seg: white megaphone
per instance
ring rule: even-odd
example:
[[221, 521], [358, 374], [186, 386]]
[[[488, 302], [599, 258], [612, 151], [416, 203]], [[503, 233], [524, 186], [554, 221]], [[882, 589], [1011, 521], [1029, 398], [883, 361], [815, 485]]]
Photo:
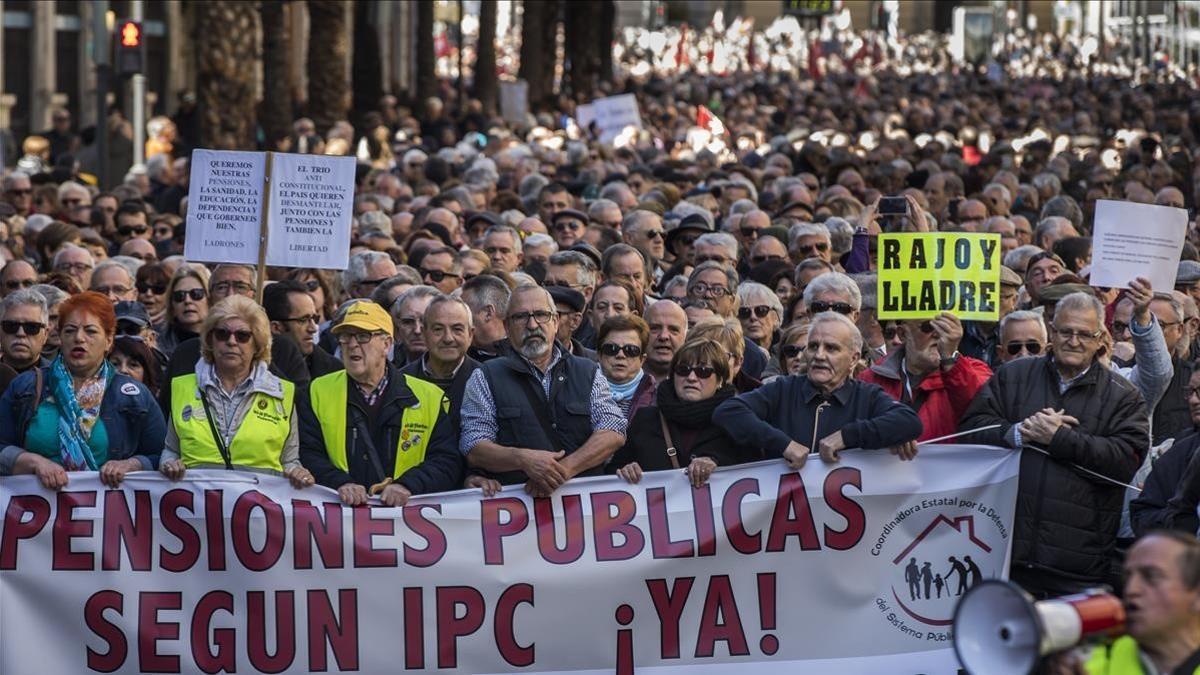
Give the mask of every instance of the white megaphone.
[[1083, 642], [1124, 635], [1125, 611], [1120, 599], [1105, 590], [1092, 590], [1079, 594], [1038, 602], [1012, 582], [990, 579], [972, 587], [958, 603], [953, 618], [954, 648], [961, 665], [971, 675], [1029, 675], [1043, 656], [1069, 649]]

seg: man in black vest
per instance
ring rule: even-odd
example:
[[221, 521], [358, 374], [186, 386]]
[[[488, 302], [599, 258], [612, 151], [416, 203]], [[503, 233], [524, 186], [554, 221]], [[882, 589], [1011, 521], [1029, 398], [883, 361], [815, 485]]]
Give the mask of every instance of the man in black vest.
[[505, 354], [482, 365], [468, 380], [462, 410], [462, 432], [459, 446], [470, 466], [490, 474], [503, 484], [525, 483], [526, 491], [535, 496], [547, 496], [573, 476], [600, 474], [606, 461], [625, 441], [626, 422], [611, 397], [607, 383], [595, 362], [570, 355], [557, 345], [558, 317], [551, 294], [541, 287], [528, 286], [513, 291], [505, 319], [510, 347]]

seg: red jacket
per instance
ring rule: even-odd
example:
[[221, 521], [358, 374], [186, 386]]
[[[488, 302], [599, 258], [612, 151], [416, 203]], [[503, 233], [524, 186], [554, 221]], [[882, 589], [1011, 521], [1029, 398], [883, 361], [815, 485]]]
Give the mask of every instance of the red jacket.
[[[946, 372], [938, 370], [926, 376], [913, 393], [919, 418], [925, 429], [917, 441], [922, 441], [955, 433], [960, 419], [978, 391], [991, 378], [992, 372], [984, 362], [961, 354], [952, 369]], [[892, 399], [901, 400], [903, 385], [901, 374], [901, 362], [905, 351], [901, 349], [890, 353], [858, 376], [860, 380], [879, 385]]]

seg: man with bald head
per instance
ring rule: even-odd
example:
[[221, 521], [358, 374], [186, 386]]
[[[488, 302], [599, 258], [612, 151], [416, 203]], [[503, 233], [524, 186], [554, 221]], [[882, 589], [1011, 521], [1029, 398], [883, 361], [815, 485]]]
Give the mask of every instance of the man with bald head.
[[1185, 205], [1183, 193], [1177, 188], [1171, 186], [1167, 186], [1158, 191], [1155, 196], [1154, 203], [1161, 206], [1168, 206], [1176, 208], [1185, 208]]
[[37, 283], [37, 272], [33, 265], [22, 259], [9, 261], [0, 271], [0, 298], [19, 290], [31, 287]]
[[1001, 235], [1001, 257], [1002, 257], [1019, 246], [1019, 242], [1016, 235], [1016, 227], [1013, 222], [1009, 218], [1002, 216], [993, 216], [985, 221], [982, 230], [982, 232]]
[[740, 250], [748, 251], [759, 238], [762, 230], [771, 226], [770, 216], [764, 211], [756, 209], [746, 213], [736, 227], [730, 232], [737, 238]]
[[978, 200], [972, 199], [967, 199], [959, 202], [956, 214], [956, 224], [962, 231], [969, 232], [979, 232], [988, 216], [988, 210], [985, 204]]
[[461, 228], [459, 219], [453, 212], [441, 206], [430, 211], [426, 218], [425, 222], [437, 224], [446, 229], [450, 236], [451, 244], [458, 247], [462, 244], [461, 237]]
[[670, 366], [676, 352], [686, 340], [688, 323], [686, 314], [682, 307], [672, 300], [658, 300], [645, 311], [645, 320], [649, 328], [649, 345], [643, 368], [656, 382], [661, 382], [670, 377]]
[[1069, 219], [1059, 216], [1048, 216], [1040, 221], [1036, 229], [1034, 244], [1046, 251], [1052, 251], [1055, 243], [1062, 239], [1081, 236]]

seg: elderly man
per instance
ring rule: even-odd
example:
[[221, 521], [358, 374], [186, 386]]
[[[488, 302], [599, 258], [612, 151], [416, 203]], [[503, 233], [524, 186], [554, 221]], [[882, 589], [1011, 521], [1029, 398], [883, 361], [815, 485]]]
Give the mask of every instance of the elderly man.
[[[552, 223], [553, 216], [560, 211], [574, 207], [574, 200], [566, 187], [560, 183], [550, 183], [541, 189], [538, 196], [537, 207], [537, 215], [540, 220], [548, 225]], [[586, 225], [586, 214], [582, 220]]]
[[[737, 294], [738, 276], [734, 268], [715, 261], [708, 261], [698, 265], [688, 279], [687, 296], [690, 301], [705, 301], [715, 314], [724, 319], [736, 319], [738, 307], [738, 298]], [[769, 357], [764, 350], [747, 337], [743, 336], [745, 347], [741, 372], [756, 380], [760, 379], [769, 362]]]
[[1178, 263], [1175, 290], [1187, 293], [1196, 301], [1200, 304], [1200, 262], [1185, 260]]
[[37, 284], [37, 272], [33, 265], [22, 259], [10, 261], [0, 269], [0, 299], [16, 291], [29, 288]]
[[343, 275], [343, 286], [349, 298], [367, 298], [381, 282], [395, 275], [397, 271], [395, 263], [385, 252], [367, 251], [351, 255], [349, 265]]
[[846, 316], [853, 322], [858, 322], [862, 304], [861, 292], [856, 282], [850, 276], [837, 272], [830, 272], [816, 277], [805, 287], [803, 297], [808, 316], [830, 311]]
[[657, 383], [669, 379], [671, 363], [676, 351], [680, 348], [686, 339], [688, 327], [687, 315], [680, 305], [670, 300], [659, 300], [646, 309], [644, 318], [649, 328], [649, 345], [643, 368]]
[[763, 230], [771, 226], [771, 218], [765, 211], [754, 209], [745, 213], [732, 232], [737, 239], [740, 246], [743, 250], [749, 250], [760, 238]]
[[[999, 322], [967, 321], [963, 323], [964, 334], [959, 349], [964, 354], [983, 361], [994, 367], [998, 362], [996, 358], [996, 349], [999, 339]], [[1000, 285], [998, 301], [998, 314], [1001, 321], [1016, 308], [1020, 288], [1023, 284], [1022, 278], [1009, 268], [1000, 266]]]
[[256, 283], [255, 270], [252, 266], [222, 263], [216, 266], [213, 270], [209, 283], [210, 303], [214, 304], [232, 295], [239, 295], [253, 299], [255, 295]]
[[978, 232], [982, 230], [983, 224], [988, 217], [988, 207], [982, 202], [975, 199], [966, 199], [958, 203], [955, 222], [958, 229], [967, 232]]
[[615, 230], [621, 229], [622, 225], [622, 209], [614, 202], [607, 199], [597, 199], [588, 206], [587, 214], [589, 220], [589, 224], [604, 227]]
[[469, 378], [463, 406], [460, 448], [471, 467], [490, 473], [502, 484], [524, 483], [527, 492], [543, 498], [577, 475], [599, 475], [612, 454], [625, 442], [626, 420], [613, 401], [606, 380], [596, 363], [567, 354], [554, 340], [559, 325], [551, 294], [539, 287], [519, 287], [513, 291], [506, 318], [511, 349], [503, 356], [486, 363]]
[[494, 225], [486, 231], [483, 240], [483, 251], [488, 256], [492, 270], [510, 273], [518, 271], [523, 261], [523, 255], [520, 236], [515, 229], [506, 225]]
[[404, 506], [412, 495], [456, 489], [462, 485], [462, 460], [455, 447], [455, 431], [447, 415], [449, 405], [442, 391], [435, 385], [402, 373], [388, 362], [387, 354], [392, 345], [392, 322], [386, 311], [371, 301], [360, 300], [349, 306], [334, 331], [340, 346], [344, 369], [314, 379], [300, 405], [301, 460], [321, 485], [337, 490], [342, 503], [352, 506], [366, 504], [369, 495], [377, 495], [387, 506]]
[[914, 410], [888, 397], [878, 386], [855, 380], [851, 375], [863, 347], [862, 337], [854, 323], [843, 315], [827, 312], [813, 317], [807, 340], [806, 355], [808, 370], [806, 375], [776, 378], [753, 391], [739, 395], [720, 405], [713, 414], [713, 422], [725, 430], [729, 436], [762, 448], [767, 457], [783, 457], [795, 470], [804, 466], [810, 452], [819, 452], [824, 462], [837, 462], [841, 451], [848, 448], [875, 449], [889, 447], [903, 459], [911, 459], [917, 452], [911, 442], [922, 434], [921, 422]]
[[51, 268], [56, 272], [64, 274], [70, 277], [84, 289], [90, 288], [90, 281], [95, 265], [94, 257], [86, 248], [73, 244], [64, 244], [54, 256]]
[[511, 292], [508, 286], [496, 276], [484, 274], [467, 281], [460, 292], [460, 296], [470, 309], [473, 316], [473, 339], [467, 354], [473, 359], [481, 363], [497, 357], [500, 351], [500, 346], [507, 342], [507, 333], [504, 318], [507, 312]]
[[[561, 251], [550, 256], [543, 285], [547, 288], [560, 287], [568, 288], [581, 294], [585, 306], [590, 303], [597, 281], [597, 266], [590, 257], [578, 251]], [[595, 332], [590, 322], [580, 320], [571, 337], [583, 344], [594, 344]], [[621, 271], [627, 271], [622, 261]], [[644, 280], [644, 271], [639, 274]]]
[[28, 217], [32, 211], [33, 201], [32, 197], [33, 189], [30, 176], [22, 171], [13, 171], [6, 176], [1, 186], [3, 194], [0, 198], [13, 207], [17, 215], [24, 217]]
[[801, 223], [791, 227], [789, 231], [789, 251], [793, 262], [798, 263], [809, 258], [818, 258], [832, 265], [832, 250], [829, 230], [822, 225], [811, 223]]
[[1020, 310], [1011, 313], [1002, 318], [999, 325], [999, 340], [996, 346], [996, 364], [1003, 365], [1020, 358], [1039, 356], [1045, 352], [1048, 340], [1046, 328], [1041, 313], [1025, 310]]
[[114, 260], [107, 260], [97, 265], [92, 274], [89, 289], [100, 293], [106, 296], [114, 303], [122, 301], [131, 301], [137, 299], [134, 277], [124, 265]]
[[401, 372], [431, 383], [439, 387], [449, 399], [451, 428], [457, 433], [461, 423], [461, 408], [467, 381], [480, 364], [466, 354], [474, 337], [472, 312], [470, 307], [460, 299], [444, 295], [435, 296], [428, 304], [423, 315], [423, 333], [427, 351], [419, 358], [405, 366]]
[[1004, 216], [994, 216], [984, 221], [983, 232], [1001, 235], [1001, 254], [1002, 258], [1010, 252], [1018, 247], [1020, 243], [1016, 235], [1016, 227], [1012, 220]]
[[557, 211], [550, 219], [550, 231], [560, 250], [569, 248], [577, 242], [581, 241], [587, 226], [587, 215], [575, 209], [565, 209]]
[[124, 256], [135, 258], [142, 261], [145, 264], [153, 263], [158, 261], [158, 255], [154, 244], [145, 239], [135, 238], [126, 241], [120, 248], [118, 254]]
[[1109, 580], [1124, 499], [1124, 484], [1131, 480], [1149, 443], [1147, 411], [1142, 396], [1135, 386], [1097, 361], [1104, 334], [1104, 307], [1094, 296], [1074, 292], [1058, 302], [1051, 332], [1052, 354], [1017, 360], [1003, 366], [973, 400], [959, 427], [972, 433], [973, 442], [1023, 450], [1013, 542], [1012, 579], [1040, 598], [1081, 591]]
[[1047, 252], [1042, 252], [1034, 255], [1028, 261], [1025, 273], [1025, 288], [1030, 300], [1030, 307], [1036, 307], [1041, 304], [1040, 291], [1047, 286], [1066, 271], [1066, 267], [1062, 260], [1055, 254]]
[[[559, 315], [559, 326], [555, 338], [559, 344], [567, 350], [571, 355], [597, 361], [597, 356], [595, 351], [584, 346], [583, 342], [573, 335], [578, 333], [581, 324], [585, 324], [590, 326], [590, 322], [585, 320], [586, 303], [582, 294], [575, 290], [562, 286], [546, 286], [554, 301], [555, 309]], [[594, 345], [594, 331], [591, 338]]]
[[321, 318], [311, 295], [303, 283], [293, 280], [283, 280], [268, 285], [264, 291], [262, 303], [268, 318], [273, 341], [282, 339], [294, 342], [303, 357], [310, 376], [314, 379], [343, 368], [342, 362], [316, 344], [315, 340]]
[[666, 249], [665, 234], [661, 217], [654, 213], [646, 210], [637, 209], [630, 212], [624, 217], [621, 227], [622, 238], [624, 242], [640, 251], [644, 257], [656, 263], [664, 258]]
[[1061, 216], [1049, 216], [1041, 220], [1038, 225], [1034, 237], [1034, 244], [1046, 251], [1051, 251], [1056, 242], [1062, 239], [1080, 236], [1078, 231], [1069, 219]]
[[735, 270], [739, 259], [739, 250], [737, 240], [733, 235], [723, 232], [712, 232], [699, 236], [693, 244], [693, 262], [697, 265], [707, 262], [716, 262], [724, 267]]
[[406, 290], [399, 295], [391, 307], [391, 313], [395, 321], [397, 349], [392, 359], [399, 367], [418, 360], [427, 350], [424, 332], [424, 318], [425, 311], [432, 300], [440, 295], [440, 291], [432, 286], [416, 286]]
[[890, 396], [913, 408], [921, 420], [924, 430], [918, 442], [953, 434], [958, 421], [977, 392], [991, 376], [992, 372], [984, 362], [959, 353], [958, 348], [963, 332], [959, 319], [951, 313], [944, 312], [929, 320], [909, 320], [901, 322], [897, 329], [902, 346], [860, 374], [858, 379], [879, 385]]
[[560, 249], [554, 239], [545, 234], [530, 234], [525, 239], [523, 245], [523, 266], [527, 267], [535, 264], [546, 265], [550, 257]]
[[50, 363], [43, 360], [42, 353], [49, 335], [49, 314], [46, 300], [37, 290], [23, 289], [8, 294], [0, 303], [0, 364], [9, 367], [18, 374]]
[[[665, 250], [670, 253], [675, 263], [684, 262], [688, 264], [694, 264], [694, 245], [696, 240], [704, 234], [712, 232], [712, 228], [703, 215], [696, 213], [687, 215], [665, 234]], [[660, 261], [660, 268], [667, 263]]]
[[455, 249], [448, 247], [440, 247], [430, 251], [421, 259], [419, 271], [424, 282], [447, 294], [454, 292], [463, 283], [462, 266]]
[[624, 281], [634, 288], [638, 295], [646, 297], [649, 284], [647, 278], [647, 261], [639, 250], [626, 244], [616, 244], [606, 249], [601, 259], [600, 273], [603, 279], [608, 280]]

